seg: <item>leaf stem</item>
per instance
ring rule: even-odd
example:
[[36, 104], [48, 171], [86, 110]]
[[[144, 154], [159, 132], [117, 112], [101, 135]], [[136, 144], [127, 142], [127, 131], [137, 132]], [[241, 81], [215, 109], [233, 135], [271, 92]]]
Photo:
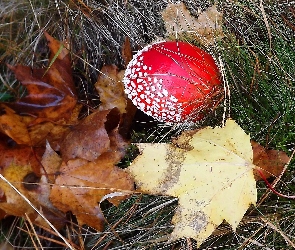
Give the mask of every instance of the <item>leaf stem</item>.
[[260, 169], [256, 168], [256, 172], [257, 170], [258, 172], [259, 173], [261, 177], [264, 181], [270, 190], [277, 195], [281, 197], [282, 197], [290, 199], [295, 199], [295, 195], [290, 196], [288, 195], [283, 194], [275, 190], [273, 186], [269, 183], [262, 171]]

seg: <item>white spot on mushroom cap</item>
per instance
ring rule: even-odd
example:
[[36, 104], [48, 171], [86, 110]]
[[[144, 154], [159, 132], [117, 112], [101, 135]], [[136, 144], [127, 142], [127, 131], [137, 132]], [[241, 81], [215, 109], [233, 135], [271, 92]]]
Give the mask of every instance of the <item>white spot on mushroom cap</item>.
[[168, 95], [168, 91], [165, 89], [163, 89], [163, 92], [162, 92], [165, 97], [169, 96]]
[[157, 95], [161, 98], [165, 97], [164, 96], [161, 92], [157, 92]]
[[138, 105], [141, 110], [145, 110], [145, 104], [143, 102], [139, 102], [141, 103], [138, 103]]
[[178, 99], [175, 97], [171, 95], [170, 98], [171, 101], [174, 102], [178, 102]]

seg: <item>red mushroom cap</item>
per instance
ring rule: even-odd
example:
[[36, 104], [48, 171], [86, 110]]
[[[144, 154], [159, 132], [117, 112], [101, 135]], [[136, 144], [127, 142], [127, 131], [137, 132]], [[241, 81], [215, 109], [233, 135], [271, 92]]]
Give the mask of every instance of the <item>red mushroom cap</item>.
[[212, 98], [220, 89], [221, 84], [219, 71], [212, 56], [199, 48], [188, 43], [182, 42], [168, 41], [170, 42], [160, 42], [147, 46], [137, 53], [129, 63], [127, 67], [123, 81], [125, 86], [125, 92], [132, 101], [134, 105], [147, 114], [160, 121], [171, 123], [189, 121], [196, 121], [202, 119], [203, 115], [203, 111], [213, 107], [215, 103]]

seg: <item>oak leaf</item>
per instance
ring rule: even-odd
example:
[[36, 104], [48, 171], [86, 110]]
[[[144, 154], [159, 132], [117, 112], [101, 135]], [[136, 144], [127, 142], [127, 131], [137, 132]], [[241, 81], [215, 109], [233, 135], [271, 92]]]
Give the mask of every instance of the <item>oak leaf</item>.
[[169, 240], [176, 240], [183, 237], [194, 238], [199, 245], [212, 234], [215, 228], [225, 220], [235, 229], [238, 225], [250, 204], [255, 204], [257, 195], [256, 184], [253, 173], [255, 167], [252, 163], [253, 155], [249, 136], [232, 120], [228, 120], [224, 128], [214, 128], [208, 127], [198, 131], [194, 134], [184, 133], [175, 143], [181, 147], [170, 144], [137, 144], [141, 153], [127, 170], [134, 178], [139, 191], [155, 194], [174, 196], [179, 198], [179, 205], [172, 220], [175, 227]]
[[77, 100], [73, 78], [72, 74], [71, 63], [69, 52], [65, 45], [56, 40], [47, 33], [45, 35], [51, 52], [49, 60], [50, 64], [47, 69], [43, 68], [39, 69], [28, 67], [30, 66], [18, 65], [14, 66], [8, 65], [9, 68], [15, 73], [16, 77], [27, 90], [28, 94], [15, 102], [6, 104], [8, 105], [19, 114], [27, 114], [38, 117], [36, 122], [40, 122], [45, 120], [56, 121], [62, 118], [68, 119], [70, 116], [72, 111], [76, 104]]

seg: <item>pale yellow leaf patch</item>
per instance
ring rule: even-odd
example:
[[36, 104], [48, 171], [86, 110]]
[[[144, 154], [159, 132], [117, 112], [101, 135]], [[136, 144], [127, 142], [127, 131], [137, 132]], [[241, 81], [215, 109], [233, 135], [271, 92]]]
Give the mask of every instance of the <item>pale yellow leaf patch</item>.
[[208, 127], [198, 131], [193, 135], [185, 133], [174, 143], [178, 145], [188, 144], [186, 148], [180, 148], [170, 144], [138, 144], [141, 154], [134, 161], [128, 169], [133, 176], [139, 190], [152, 194], [158, 194], [178, 197], [179, 205], [172, 220], [175, 227], [169, 240], [175, 240], [183, 237], [194, 238], [199, 245], [207, 239], [219, 224], [226, 220], [232, 227], [234, 231], [250, 205], [255, 204], [257, 195], [256, 184], [253, 173], [254, 166], [252, 162], [253, 155], [249, 136], [232, 120], [228, 120], [223, 128], [214, 128]]

